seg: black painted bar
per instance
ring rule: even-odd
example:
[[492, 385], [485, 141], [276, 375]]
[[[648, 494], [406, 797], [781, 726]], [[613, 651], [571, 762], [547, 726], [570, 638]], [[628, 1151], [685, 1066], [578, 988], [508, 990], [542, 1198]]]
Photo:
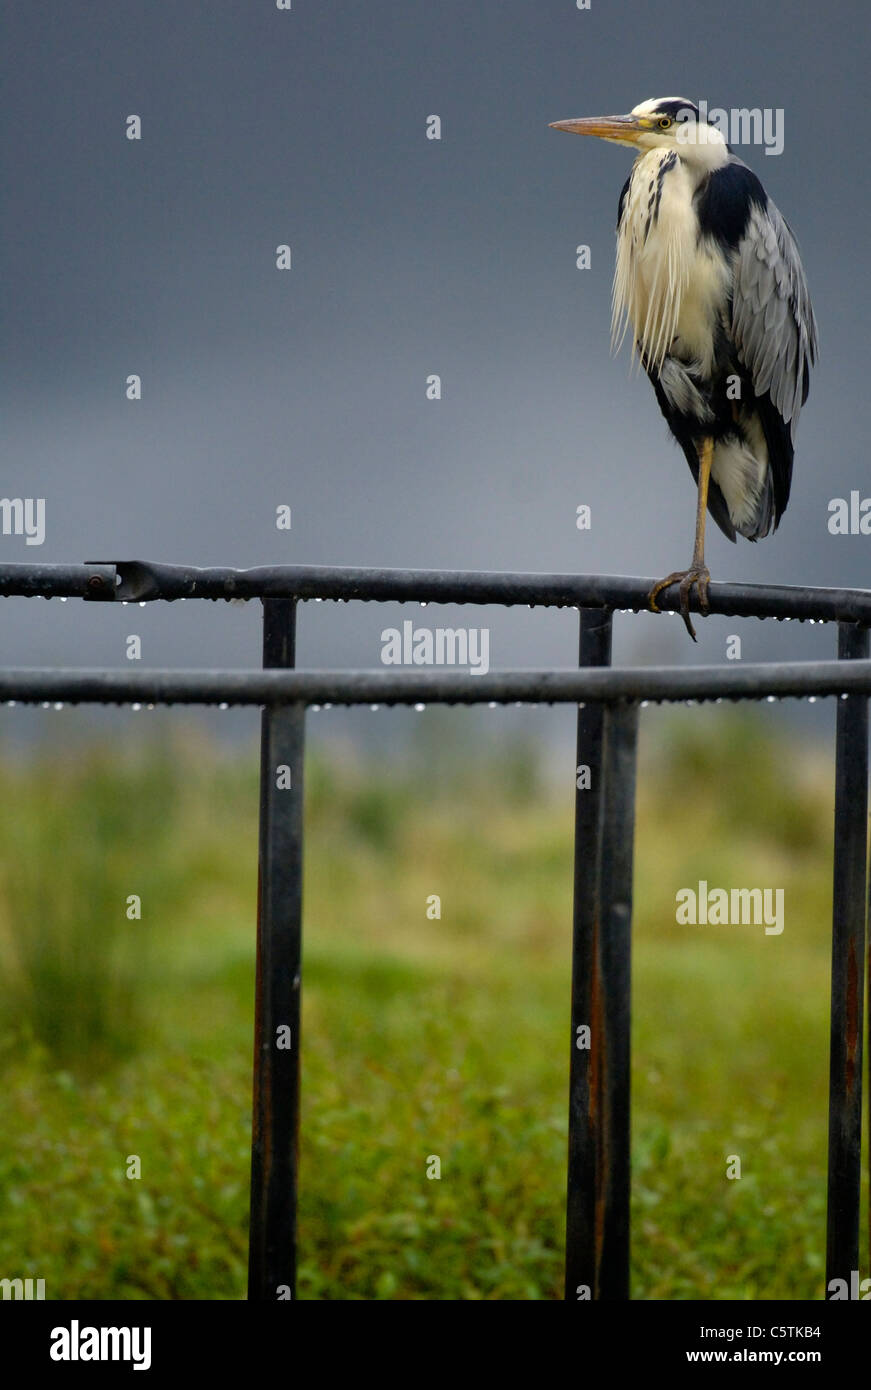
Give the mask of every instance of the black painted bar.
[[[645, 610], [655, 577], [473, 571], [448, 571], [326, 566], [265, 566], [245, 570], [171, 565], [129, 560], [113, 562], [120, 578], [116, 598], [131, 601], [189, 598], [215, 599], [285, 597], [345, 600], [563, 606]], [[762, 585], [714, 581], [708, 589], [710, 613], [805, 620], [871, 622], [871, 590]], [[656, 600], [664, 613], [679, 610], [678, 588], [673, 585]], [[690, 608], [697, 612], [697, 595], [691, 591]]]
[[[299, 1132], [303, 834], [303, 771], [305, 706], [299, 703], [264, 709], [261, 722], [260, 831], [249, 1265], [248, 1300], [270, 1301], [296, 1296], [296, 1232]], [[292, 668], [295, 658], [295, 601], [270, 599], [264, 603], [263, 666]], [[278, 785], [286, 776], [289, 769], [290, 788]]]
[[[573, 1301], [594, 1296], [596, 1287], [597, 1249], [595, 1230], [596, 1195], [602, 1178], [598, 1164], [598, 1112], [593, 1106], [593, 1007], [599, 913], [599, 899], [601, 803], [604, 774], [602, 756], [603, 705], [590, 704], [577, 711], [576, 773], [589, 769], [590, 788], [576, 788], [575, 811], [573, 926], [566, 1231], [565, 1299]], [[580, 610], [579, 665], [584, 668], [611, 664], [612, 617], [609, 612], [599, 609]]]
[[629, 1299], [630, 1259], [630, 1171], [631, 943], [635, 792], [638, 718], [638, 705], [611, 705], [605, 711], [602, 734], [603, 784], [600, 838], [600, 929], [597, 936], [597, 1008], [594, 1013], [593, 1045], [594, 1086], [601, 1112], [598, 1130], [600, 1148], [597, 1165], [597, 1272], [595, 1296], [603, 1301]]
[[98, 564], [75, 565], [30, 563], [16, 563], [0, 564], [0, 596], [39, 597], [79, 597], [87, 600], [114, 601], [116, 597], [116, 571], [114, 565]]
[[599, 669], [494, 671], [479, 677], [460, 671], [434, 670], [299, 671], [66, 669], [10, 668], [0, 671], [0, 702], [136, 703], [261, 705], [304, 704], [410, 704], [429, 701], [465, 705], [487, 702], [535, 704], [588, 702], [760, 699], [769, 696], [820, 696], [871, 692], [871, 660], [677, 667], [628, 667]]
[[[190, 599], [212, 600], [286, 598], [474, 604], [592, 607], [644, 611], [655, 577], [525, 572], [450, 571], [337, 566], [264, 566], [247, 569], [164, 564], [146, 561], [126, 560], [79, 565], [26, 563], [0, 564], [0, 596], [78, 597], [126, 602]], [[871, 622], [871, 590], [752, 584], [714, 581], [707, 592], [711, 614], [823, 621]], [[661, 611], [676, 613], [680, 604], [675, 585], [657, 598]], [[690, 608], [697, 612], [697, 595], [690, 592]]]
[[[865, 966], [868, 796], [868, 695], [854, 694], [837, 704], [830, 1064], [827, 1238], [826, 1284], [835, 1279], [845, 1280], [849, 1290], [852, 1271], [859, 1269], [863, 1007]], [[863, 660], [869, 655], [868, 629], [841, 623], [838, 638], [838, 656], [845, 661]]]

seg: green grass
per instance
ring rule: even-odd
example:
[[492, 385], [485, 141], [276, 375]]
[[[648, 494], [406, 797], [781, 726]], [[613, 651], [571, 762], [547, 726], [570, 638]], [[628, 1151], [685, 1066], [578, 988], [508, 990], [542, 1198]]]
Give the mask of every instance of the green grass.
[[[573, 788], [549, 789], [525, 745], [495, 758], [463, 746], [452, 760], [434, 753], [426, 714], [421, 745], [404, 768], [314, 751], [307, 767], [300, 1297], [323, 1299], [553, 1299], [561, 1296], [566, 1129]], [[0, 1065], [4, 1099], [0, 1160], [0, 1272], [46, 1279], [48, 1298], [241, 1298], [245, 1293], [256, 872], [257, 759], [219, 753], [188, 734], [120, 758], [116, 748], [4, 762], [0, 798], [10, 807], [0, 847]], [[633, 1034], [633, 1296], [637, 1298], [818, 1298], [824, 1250], [832, 795], [830, 770], [819, 751], [773, 738], [774, 720], [701, 710], [670, 715], [645, 714], [636, 860]], [[784, 887], [787, 929], [777, 938], [752, 927], [677, 927], [673, 895], [703, 878], [713, 884]], [[128, 894], [142, 895], [142, 921], [126, 920]], [[426, 918], [428, 895], [441, 895], [441, 920]], [[726, 1179], [727, 1158], [740, 1155], [741, 1181]], [[140, 1156], [142, 1180], [125, 1176], [129, 1155]], [[426, 1178], [431, 1155], [441, 1160], [441, 1180]]]

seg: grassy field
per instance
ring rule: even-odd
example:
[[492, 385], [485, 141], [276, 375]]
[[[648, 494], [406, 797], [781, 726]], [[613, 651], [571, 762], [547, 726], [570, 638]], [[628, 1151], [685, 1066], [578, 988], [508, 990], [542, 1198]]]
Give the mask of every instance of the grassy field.
[[[498, 759], [463, 748], [447, 764], [420, 751], [401, 768], [317, 750], [307, 766], [300, 1297], [314, 1299], [553, 1299], [561, 1296], [568, 1062], [572, 779], [557, 791], [539, 776], [534, 751], [516, 743]], [[257, 811], [256, 755], [227, 755], [190, 732], [125, 755], [107, 746], [2, 762], [0, 798], [7, 809], [0, 838], [0, 1275], [44, 1277], [48, 1298], [236, 1299], [245, 1296]], [[830, 764], [819, 750], [775, 737], [778, 710], [744, 717], [706, 709], [644, 715], [636, 856], [633, 1045], [633, 1298], [819, 1298], [823, 1280], [832, 800]], [[677, 926], [674, 893], [705, 878], [711, 885], [784, 888], [785, 932], [767, 937], [761, 927]], [[142, 920], [126, 919], [128, 895], [141, 896]], [[428, 895], [442, 896], [441, 920], [426, 918]], [[741, 1157], [741, 1180], [726, 1178], [729, 1155]], [[428, 1156], [441, 1158], [441, 1180], [426, 1178]], [[141, 1180], [127, 1178], [128, 1156], [140, 1156]]]

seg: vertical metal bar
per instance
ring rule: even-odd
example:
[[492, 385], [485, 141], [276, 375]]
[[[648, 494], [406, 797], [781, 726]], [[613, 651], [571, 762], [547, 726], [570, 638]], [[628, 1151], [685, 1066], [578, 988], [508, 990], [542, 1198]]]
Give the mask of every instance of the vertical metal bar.
[[[837, 700], [830, 1067], [826, 1289], [833, 1279], [842, 1279], [851, 1288], [851, 1272], [858, 1269], [861, 1163], [862, 1040], [865, 961], [868, 786], [868, 697], [861, 694]], [[838, 631], [838, 659], [866, 658], [869, 651], [869, 630], [841, 622]]]
[[[596, 704], [578, 710], [577, 722], [572, 975], [566, 1238], [565, 1300], [595, 1296], [597, 1261], [596, 1222], [598, 1112], [594, 1107], [592, 1038], [595, 964], [599, 917], [600, 817], [603, 780], [602, 745], [604, 706]], [[612, 614], [602, 609], [580, 609], [579, 666], [610, 666], [612, 635]]]
[[608, 706], [603, 723], [603, 793], [600, 840], [600, 929], [597, 942], [597, 984], [594, 1013], [593, 1044], [594, 1085], [601, 1113], [598, 1136], [596, 1227], [598, 1264], [596, 1298], [622, 1301], [629, 1298], [630, 1256], [630, 1175], [631, 939], [635, 792], [638, 708], [635, 704]]
[[[260, 824], [251, 1189], [248, 1299], [266, 1301], [295, 1297], [296, 1231], [300, 1083], [300, 1032], [302, 911], [304, 706], [298, 704], [264, 709], [261, 720]], [[294, 667], [296, 600], [268, 599], [264, 601], [263, 667]]]

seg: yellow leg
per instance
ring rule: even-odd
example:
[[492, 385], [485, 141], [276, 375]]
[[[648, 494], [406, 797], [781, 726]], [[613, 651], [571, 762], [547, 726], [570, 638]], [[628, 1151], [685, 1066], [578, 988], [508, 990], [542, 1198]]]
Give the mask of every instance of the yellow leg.
[[709, 610], [707, 594], [710, 577], [704, 558], [704, 546], [708, 493], [714, 446], [714, 440], [706, 436], [699, 448], [699, 465], [697, 511], [693, 557], [690, 568], [685, 571], [674, 572], [653, 586], [649, 595], [649, 604], [652, 611], [660, 612], [656, 600], [660, 593], [674, 583], [680, 583], [680, 608], [686, 627], [693, 640], [698, 640], [689, 615], [689, 595], [693, 586], [697, 588], [700, 612], [705, 613]]

